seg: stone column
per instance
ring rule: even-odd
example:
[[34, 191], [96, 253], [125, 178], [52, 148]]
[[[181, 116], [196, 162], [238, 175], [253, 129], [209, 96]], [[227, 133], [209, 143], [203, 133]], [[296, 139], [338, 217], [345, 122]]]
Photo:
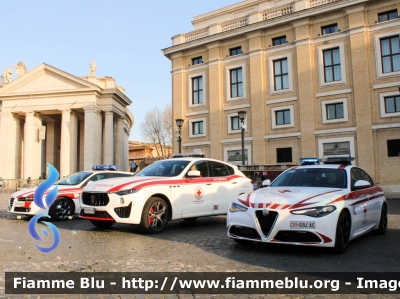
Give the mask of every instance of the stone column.
[[0, 168], [0, 176], [4, 178], [11, 179], [19, 178], [20, 159], [19, 134], [19, 117], [15, 116], [11, 113], [7, 112], [2, 112], [0, 118], [0, 139], [2, 143], [0, 147], [0, 156], [4, 162], [3, 167]]
[[54, 166], [55, 164], [55, 128], [54, 123], [55, 123], [54, 119], [46, 119], [46, 162], [49, 163]]
[[93, 165], [99, 164], [100, 161], [97, 149], [97, 142], [99, 138], [98, 133], [99, 129], [101, 132], [101, 128], [99, 128], [99, 117], [94, 106], [90, 107], [84, 107], [85, 114], [84, 127], [84, 170], [91, 170]]
[[119, 169], [122, 170], [124, 169], [124, 165], [128, 163], [125, 159], [124, 152], [124, 134], [125, 136], [124, 127], [124, 119], [120, 117], [116, 119], [116, 139], [115, 146], [116, 144], [115, 157], [115, 162], [118, 166]]
[[[105, 111], [104, 129], [103, 138], [103, 164], [109, 165], [114, 164], [114, 131], [113, 133], [114, 124], [113, 111]], [[116, 155], [118, 158], [118, 152], [117, 150]]]
[[84, 126], [84, 118], [83, 116], [79, 116], [79, 164], [78, 171], [82, 171], [85, 170], [84, 165], [84, 144], [85, 146], [84, 140], [84, 136], [85, 136], [84, 132], [85, 127]]
[[67, 175], [71, 174], [71, 132], [71, 110], [67, 109], [62, 111], [61, 131], [61, 135], [60, 158], [60, 176], [61, 178]]
[[34, 147], [35, 139], [34, 112], [27, 112], [25, 116], [24, 135], [24, 146], [23, 169], [23, 178], [27, 179], [28, 177], [35, 178], [34, 173], [34, 167], [35, 161], [33, 161], [35, 158]]
[[123, 165], [123, 171], [129, 171], [129, 142], [130, 128], [125, 123], [124, 134], [124, 149], [123, 147], [124, 155], [126, 163], [127, 164]]
[[72, 110], [70, 117], [70, 169], [70, 174], [74, 173], [78, 171], [78, 117], [76, 112]]

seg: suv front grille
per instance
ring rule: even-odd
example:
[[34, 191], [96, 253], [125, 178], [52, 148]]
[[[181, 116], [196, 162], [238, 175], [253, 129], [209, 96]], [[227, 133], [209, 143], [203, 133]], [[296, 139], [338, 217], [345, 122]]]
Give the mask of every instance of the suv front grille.
[[262, 210], [258, 210], [260, 211], [256, 211], [256, 218], [260, 228], [265, 237], [269, 237], [268, 236], [274, 225], [278, 215], [278, 213], [274, 211], [269, 211], [269, 213], [266, 217], [262, 214]]
[[95, 214], [85, 214], [83, 208], [80, 213], [81, 216], [87, 216], [99, 218], [108, 218], [112, 219], [114, 218], [110, 215], [109, 215], [107, 211], [95, 211]]
[[82, 195], [82, 200], [83, 204], [91, 206], [106, 206], [109, 202], [109, 198], [107, 193], [95, 193], [83, 192]]

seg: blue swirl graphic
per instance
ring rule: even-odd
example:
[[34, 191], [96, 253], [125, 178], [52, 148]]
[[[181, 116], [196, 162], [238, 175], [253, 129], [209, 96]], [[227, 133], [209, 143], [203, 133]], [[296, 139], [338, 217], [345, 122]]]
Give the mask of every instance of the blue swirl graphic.
[[51, 205], [55, 200], [57, 196], [58, 192], [58, 185], [46, 195], [46, 202], [47, 208], [43, 202], [43, 196], [46, 190], [48, 189], [58, 180], [59, 176], [59, 172], [49, 163], [47, 163], [47, 165], [49, 169], [49, 177], [36, 188], [34, 195], [34, 203], [39, 207], [42, 209], [46, 209], [51, 206]]
[[[58, 193], [58, 185], [47, 194], [45, 199], [45, 203], [43, 202], [43, 198], [45, 191], [49, 189], [58, 179], [59, 173], [51, 164], [47, 163], [49, 170], [49, 177], [36, 188], [34, 195], [34, 203], [39, 207], [46, 210], [48, 208], [52, 205], [56, 198]], [[58, 230], [56, 226], [51, 223], [43, 221], [43, 223], [49, 227], [54, 237], [53, 244], [49, 247], [43, 247], [35, 245], [37, 249], [43, 253], [50, 253], [58, 247], [60, 243], [60, 235]], [[41, 217], [45, 217], [50, 218], [49, 214], [41, 213], [31, 219], [28, 224], [28, 230], [32, 238], [38, 241], [44, 242], [43, 240], [39, 235], [36, 230], [36, 225]], [[41, 232], [48, 238], [49, 234], [45, 228], [41, 228]]]
[[[37, 249], [43, 253], [49, 253], [54, 250], [59, 246], [60, 242], [60, 235], [58, 230], [56, 226], [51, 223], [43, 221], [43, 223], [49, 227], [54, 237], [54, 239], [53, 244], [49, 247], [43, 247], [36, 245], [35, 245]], [[42, 213], [35, 216], [29, 221], [28, 226], [28, 230], [32, 238], [39, 241], [43, 242], [43, 240], [38, 234], [36, 230], [36, 225], [39, 219], [43, 217], [51, 218], [50, 217], [50, 216], [44, 213]], [[47, 237], [48, 235], [48, 231], [43, 228], [42, 227], [41, 232]]]

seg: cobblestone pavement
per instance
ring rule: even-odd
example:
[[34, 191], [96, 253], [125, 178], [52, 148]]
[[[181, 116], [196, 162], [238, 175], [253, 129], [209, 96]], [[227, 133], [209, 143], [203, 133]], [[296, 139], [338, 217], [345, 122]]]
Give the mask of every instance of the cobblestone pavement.
[[[388, 216], [389, 224], [387, 234], [383, 236], [369, 234], [351, 242], [347, 252], [342, 255], [336, 255], [325, 249], [317, 248], [256, 243], [249, 246], [242, 246], [227, 238], [225, 229], [226, 217], [222, 216], [201, 218], [193, 223], [180, 220], [170, 222], [167, 228], [162, 234], [154, 235], [141, 234], [134, 226], [116, 224], [109, 229], [103, 230], [93, 227], [89, 221], [76, 218], [63, 222], [55, 223], [61, 233], [61, 242], [58, 249], [48, 254], [42, 254], [34, 247], [35, 241], [30, 237], [27, 227], [29, 218], [12, 215], [6, 211], [9, 194], [0, 194], [0, 297], [7, 298], [94, 298], [94, 295], [34, 296], [10, 295], [4, 294], [4, 271], [12, 272], [45, 271], [69, 272], [73, 271], [92, 272], [240, 272], [328, 272], [342, 272], [346, 271], [361, 272], [374, 272], [379, 271], [400, 272], [400, 199], [388, 199]], [[393, 295], [267, 295], [185, 295], [126, 295], [96, 296], [96, 298], [323, 298], [393, 298]]]

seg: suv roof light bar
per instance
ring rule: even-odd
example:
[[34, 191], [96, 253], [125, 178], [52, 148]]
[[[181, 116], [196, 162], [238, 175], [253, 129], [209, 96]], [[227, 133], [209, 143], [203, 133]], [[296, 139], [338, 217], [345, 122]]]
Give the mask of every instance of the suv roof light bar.
[[172, 156], [173, 158], [190, 157], [194, 157], [205, 158], [206, 156], [205, 154], [201, 153], [188, 153], [184, 154], [173, 154]]
[[92, 170], [118, 170], [118, 166], [116, 165], [96, 165], [92, 167]]

